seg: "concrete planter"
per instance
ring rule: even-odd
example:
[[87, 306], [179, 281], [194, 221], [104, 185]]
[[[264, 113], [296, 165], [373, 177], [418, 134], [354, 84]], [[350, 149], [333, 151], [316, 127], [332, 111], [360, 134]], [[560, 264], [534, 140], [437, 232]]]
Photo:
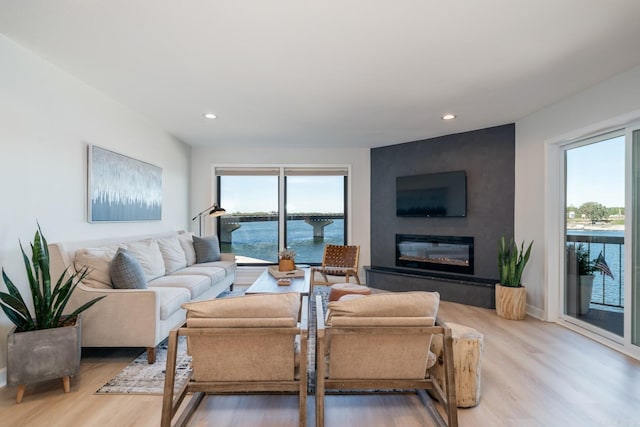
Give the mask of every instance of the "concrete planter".
[[499, 317], [511, 320], [522, 320], [526, 318], [526, 289], [524, 286], [518, 287], [509, 287], [496, 284], [495, 289], [495, 296], [496, 312]]
[[16, 333], [14, 327], [9, 333], [7, 339], [7, 385], [19, 385], [17, 399], [19, 404], [27, 384], [58, 378], [62, 378], [65, 392], [69, 392], [69, 377], [76, 375], [79, 371], [81, 355], [81, 317], [77, 317], [76, 325], [56, 328]]
[[579, 275], [579, 282], [580, 286], [579, 290], [580, 300], [580, 307], [579, 314], [587, 314], [589, 310], [592, 294], [593, 284], [595, 276], [591, 274], [589, 275]]

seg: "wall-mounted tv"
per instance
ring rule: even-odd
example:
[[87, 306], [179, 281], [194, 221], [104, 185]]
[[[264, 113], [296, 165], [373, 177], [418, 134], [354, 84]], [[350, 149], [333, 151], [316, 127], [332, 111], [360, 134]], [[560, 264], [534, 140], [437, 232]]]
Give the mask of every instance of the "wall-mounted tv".
[[454, 171], [449, 172], [397, 177], [396, 182], [396, 215], [404, 217], [466, 217], [466, 171]]

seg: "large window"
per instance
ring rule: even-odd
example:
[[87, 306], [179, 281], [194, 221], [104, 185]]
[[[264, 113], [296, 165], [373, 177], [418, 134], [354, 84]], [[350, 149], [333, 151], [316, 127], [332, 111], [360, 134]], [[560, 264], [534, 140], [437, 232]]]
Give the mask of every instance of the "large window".
[[279, 249], [286, 247], [296, 252], [296, 263], [317, 264], [321, 262], [325, 244], [346, 244], [346, 218], [347, 168], [293, 168], [289, 167], [247, 168], [218, 167], [216, 171], [220, 206], [226, 208], [227, 214], [220, 218], [218, 230], [223, 252], [232, 252], [237, 255], [239, 264], [249, 265], [253, 264], [276, 263]]

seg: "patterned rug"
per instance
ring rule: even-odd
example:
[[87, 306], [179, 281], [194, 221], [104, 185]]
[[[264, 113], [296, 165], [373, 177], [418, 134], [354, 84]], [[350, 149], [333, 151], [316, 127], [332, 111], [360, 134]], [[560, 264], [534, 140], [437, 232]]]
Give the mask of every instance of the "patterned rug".
[[[159, 395], [163, 394], [165, 372], [167, 353], [167, 339], [156, 348], [156, 363], [149, 365], [147, 361], [147, 352], [145, 351], [113, 378], [95, 392], [97, 394], [138, 394]], [[309, 326], [309, 340], [308, 354], [309, 368], [308, 372], [309, 392], [313, 393], [315, 387], [315, 301], [310, 301]], [[186, 355], [186, 337], [180, 337], [178, 348], [175, 389], [176, 393], [188, 378], [190, 373], [190, 356]], [[326, 305], [329, 288], [324, 286], [314, 287], [314, 292], [323, 296], [323, 300]], [[236, 290], [223, 292], [218, 298], [233, 296], [240, 296], [244, 294], [245, 288]]]

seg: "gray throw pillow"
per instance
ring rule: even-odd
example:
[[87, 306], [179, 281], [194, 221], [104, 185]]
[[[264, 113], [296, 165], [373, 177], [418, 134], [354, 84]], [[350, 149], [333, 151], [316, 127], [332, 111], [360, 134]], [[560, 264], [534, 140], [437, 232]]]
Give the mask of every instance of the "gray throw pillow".
[[137, 259], [130, 252], [123, 248], [119, 248], [111, 262], [110, 269], [111, 280], [114, 288], [119, 289], [147, 289], [147, 284], [145, 274], [141, 265]]
[[208, 262], [219, 261], [221, 257], [218, 239], [216, 235], [208, 236], [203, 238], [193, 235], [193, 246], [195, 251], [196, 257], [196, 263], [203, 263]]

